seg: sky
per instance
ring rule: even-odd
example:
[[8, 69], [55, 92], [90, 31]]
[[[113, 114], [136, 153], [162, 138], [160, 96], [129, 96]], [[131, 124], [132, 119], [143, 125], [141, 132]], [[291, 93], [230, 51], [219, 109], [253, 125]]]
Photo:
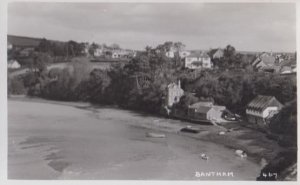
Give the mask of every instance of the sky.
[[182, 3], [67, 3], [16, 2], [8, 4], [8, 34], [33, 37], [44, 38], [63, 41], [74, 40], [80, 42], [95, 42], [100, 44], [105, 43], [109, 45], [113, 43], [117, 43], [123, 48], [143, 50], [147, 45], [154, 47], [166, 41], [181, 42], [185, 44], [187, 49], [202, 49], [207, 50], [211, 48], [224, 47], [229, 44], [241, 51], [274, 51], [292, 52], [296, 51], [296, 7], [294, 3]]

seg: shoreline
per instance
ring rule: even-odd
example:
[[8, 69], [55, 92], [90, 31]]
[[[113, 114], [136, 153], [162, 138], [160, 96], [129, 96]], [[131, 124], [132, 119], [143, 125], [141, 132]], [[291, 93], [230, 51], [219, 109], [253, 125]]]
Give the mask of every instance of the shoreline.
[[[283, 151], [283, 148], [278, 145], [275, 141], [266, 138], [266, 134], [260, 132], [249, 128], [247, 128], [242, 125], [238, 125], [238, 123], [227, 123], [222, 126], [206, 125], [202, 125], [170, 118], [169, 119], [162, 116], [158, 116], [156, 115], [143, 113], [136, 111], [125, 109], [115, 106], [94, 105], [88, 102], [70, 102], [51, 100], [44, 99], [36, 97], [20, 96], [11, 96], [6, 100], [15, 101], [24, 101], [42, 103], [48, 103], [60, 105], [69, 106], [76, 108], [84, 109], [88, 111], [95, 111], [99, 109], [107, 108], [118, 109], [156, 118], [158, 118], [152, 122], [149, 122], [141, 124], [126, 123], [132, 126], [137, 127], [150, 129], [159, 132], [166, 132], [176, 134], [181, 136], [188, 137], [198, 140], [209, 142], [219, 145], [221, 145], [234, 151], [238, 149], [245, 151], [248, 155], [248, 160], [260, 164], [262, 159], [266, 160], [268, 164], [279, 152]], [[180, 129], [187, 126], [190, 125], [201, 130], [198, 134], [180, 132]], [[225, 128], [236, 128], [237, 130], [230, 132], [228, 132], [224, 135], [219, 135], [219, 132], [227, 129]]]

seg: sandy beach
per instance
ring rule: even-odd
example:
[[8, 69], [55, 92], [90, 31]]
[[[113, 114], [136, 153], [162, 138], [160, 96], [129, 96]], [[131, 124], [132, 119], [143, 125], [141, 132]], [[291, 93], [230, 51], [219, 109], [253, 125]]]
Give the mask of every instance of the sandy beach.
[[[163, 118], [110, 107], [95, 106], [85, 103], [60, 102], [37, 99], [20, 98], [8, 100], [8, 179], [95, 179], [102, 180], [106, 179], [159, 180], [255, 180], [261, 169], [259, 162], [261, 158], [271, 159], [280, 149], [274, 142], [267, 139], [263, 134], [259, 134], [249, 129], [244, 128], [222, 135], [218, 135], [219, 131], [225, 128], [206, 125], [197, 125], [181, 121]], [[198, 177], [194, 174], [198, 172], [232, 172], [233, 176], [206, 176]], [[192, 125], [202, 130], [199, 134], [192, 134], [177, 132], [186, 125]], [[235, 149], [244, 149], [250, 156], [246, 159], [241, 159], [234, 154]], [[151, 131], [165, 134], [167, 138], [152, 138], [146, 137], [146, 133]], [[202, 152], [211, 157], [208, 161], [201, 159]]]

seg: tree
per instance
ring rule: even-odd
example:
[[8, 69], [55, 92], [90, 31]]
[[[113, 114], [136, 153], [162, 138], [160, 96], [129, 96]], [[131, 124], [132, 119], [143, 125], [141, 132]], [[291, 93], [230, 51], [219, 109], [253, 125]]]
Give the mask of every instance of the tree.
[[52, 50], [54, 56], [68, 56], [67, 49], [66, 50], [67, 44], [68, 43], [58, 42], [53, 42], [51, 46]]
[[86, 43], [78, 43], [72, 40], [70, 41], [68, 41], [67, 45], [67, 49], [66, 47], [68, 55], [70, 55], [74, 57], [77, 56], [81, 56], [85, 53], [84, 52], [86, 45]]
[[89, 46], [89, 50], [88, 50], [90, 55], [94, 56], [95, 51], [100, 48], [100, 45], [96, 44], [97, 43], [92, 43], [90, 47]]
[[289, 137], [291, 137], [290, 142], [296, 146], [297, 146], [297, 101], [295, 100], [288, 103], [287, 104], [278, 114], [271, 118], [270, 123], [270, 127], [272, 132], [285, 135]]
[[234, 47], [230, 45], [227, 45], [224, 51], [224, 57], [226, 57], [230, 59], [234, 57], [236, 53], [236, 51]]
[[199, 102], [199, 98], [195, 97], [193, 94], [189, 93], [185, 93], [184, 96], [181, 97], [179, 102], [174, 105], [173, 108], [174, 109], [175, 109], [182, 111], [186, 116], [188, 112], [188, 107], [193, 104]]
[[170, 51], [173, 46], [173, 42], [169, 41], [167, 41], [163, 44], [161, 44], [156, 47], [156, 49], [160, 51], [161, 52], [166, 52]]
[[23, 83], [21, 79], [17, 77], [11, 78], [8, 77], [8, 90], [7, 88], [8, 94], [25, 94], [26, 90]]
[[45, 53], [52, 54], [52, 46], [51, 42], [44, 38], [43, 38], [40, 42], [37, 48], [36, 49], [37, 51]]
[[110, 85], [111, 81], [110, 77], [108, 76], [107, 71], [104, 71], [100, 69], [94, 69], [90, 74], [89, 78], [87, 82], [87, 90], [89, 95], [89, 99], [94, 102], [103, 103], [110, 103], [111, 101], [108, 97], [106, 91], [108, 86]]
[[119, 44], [114, 43], [110, 46], [113, 50], [118, 50], [122, 48], [118, 45]]
[[179, 42], [175, 42], [174, 45], [173, 45], [176, 51], [179, 52], [185, 49], [185, 45], [183, 43]]

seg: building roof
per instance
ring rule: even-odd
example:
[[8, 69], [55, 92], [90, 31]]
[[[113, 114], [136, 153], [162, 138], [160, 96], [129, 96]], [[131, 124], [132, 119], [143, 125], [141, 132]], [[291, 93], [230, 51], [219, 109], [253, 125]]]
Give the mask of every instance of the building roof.
[[265, 55], [261, 57], [261, 61], [265, 63], [266, 65], [271, 66], [275, 64], [275, 62], [276, 58], [273, 56], [271, 56]]
[[18, 63], [18, 61], [16, 60], [12, 60], [14, 59], [8, 61], [8, 66], [10, 63], [10, 65], [14, 63]]
[[35, 38], [26, 37], [18, 36], [8, 35], [7, 38], [7, 42], [13, 45], [13, 46], [26, 47], [37, 47], [40, 43], [41, 39]]
[[221, 106], [215, 105], [214, 104], [213, 109], [217, 111], [222, 111], [226, 109], [226, 107], [225, 106]]
[[189, 108], [193, 108], [196, 109], [203, 106], [207, 107], [211, 107], [213, 104], [213, 102], [211, 101], [202, 101], [195, 103], [189, 106]]
[[212, 50], [212, 55], [214, 55], [219, 52], [224, 53], [223, 49], [219, 48], [217, 49], [212, 49], [211, 52]]
[[273, 96], [267, 96], [259, 95], [253, 99], [247, 106], [247, 109], [253, 109], [257, 111], [261, 111], [268, 107], [272, 105], [273, 102], [274, 106], [276, 104], [282, 106], [280, 102]]
[[202, 52], [194, 52], [192, 53], [186, 57], [193, 58], [209, 58], [209, 57], [206, 53]]
[[292, 59], [288, 60], [285, 60], [280, 63], [280, 66], [284, 67], [285, 66], [296, 66], [296, 59]]
[[292, 71], [292, 67], [288, 66], [284, 66], [280, 69], [280, 73], [291, 73]]
[[212, 108], [213, 107], [203, 106], [198, 106], [200, 107], [196, 108], [196, 111], [199, 113], [205, 113], [209, 112]]
[[182, 88], [180, 86], [180, 82], [175, 83], [177, 82], [173, 82], [169, 84], [168, 84], [167, 88], [175, 88], [173, 87]]

